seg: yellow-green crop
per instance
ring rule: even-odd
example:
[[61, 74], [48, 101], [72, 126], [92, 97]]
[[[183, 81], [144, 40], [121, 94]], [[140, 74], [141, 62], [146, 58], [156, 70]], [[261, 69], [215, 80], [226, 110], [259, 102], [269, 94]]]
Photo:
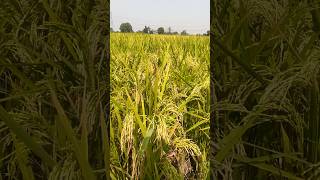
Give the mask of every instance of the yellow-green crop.
[[111, 70], [111, 126], [110, 130], [111, 156], [111, 178], [116, 179], [124, 179], [128, 178], [139, 179], [182, 179], [186, 177], [198, 179], [205, 179], [208, 173], [209, 163], [207, 156], [209, 148], [209, 37], [194, 36], [153, 35], [112, 33], [110, 41], [111, 60], [110, 64]]

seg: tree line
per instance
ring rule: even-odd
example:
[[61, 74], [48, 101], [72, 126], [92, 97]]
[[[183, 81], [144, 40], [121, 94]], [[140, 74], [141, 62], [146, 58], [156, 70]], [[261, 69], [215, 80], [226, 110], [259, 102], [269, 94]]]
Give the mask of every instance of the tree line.
[[[188, 35], [187, 31], [185, 30], [184, 30], [180, 33], [179, 33], [175, 31], [173, 32], [169, 26], [168, 31], [165, 31], [164, 27], [160, 27], [156, 30], [151, 29], [149, 26], [145, 26], [143, 30], [138, 30], [137, 33], [154, 34], [166, 34], [179, 35], [177, 34], [184, 35]], [[134, 32], [132, 27], [130, 23], [128, 22], [121, 24], [119, 30], [120, 28], [120, 32], [125, 33], [132, 33]], [[199, 35], [203, 35], [208, 36], [210, 32], [210, 31], [205, 32], [207, 33], [201, 34], [196, 34]], [[110, 30], [111, 32], [115, 32], [111, 27]]]

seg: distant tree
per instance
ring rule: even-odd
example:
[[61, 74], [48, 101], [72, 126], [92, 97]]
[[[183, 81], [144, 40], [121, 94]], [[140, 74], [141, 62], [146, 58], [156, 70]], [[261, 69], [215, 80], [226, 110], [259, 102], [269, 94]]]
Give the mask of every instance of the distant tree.
[[120, 31], [123, 32], [133, 32], [131, 24], [127, 22], [128, 23], [122, 23], [120, 26]]
[[110, 32], [114, 32], [113, 28], [111, 26], [110, 28]]
[[187, 35], [186, 29], [185, 31], [184, 29], [181, 33], [181, 35]]
[[159, 27], [157, 31], [158, 33], [159, 34], [164, 34], [165, 32], [163, 27]]
[[210, 34], [210, 30], [208, 30], [206, 35], [209, 36]]
[[153, 34], [155, 32], [151, 29], [150, 28], [149, 34]]
[[148, 34], [150, 31], [150, 27], [145, 26], [143, 30], [144, 33]]
[[171, 31], [171, 27], [169, 27], [168, 30], [168, 34], [172, 34]]
[[176, 35], [180, 34], [178, 32], [173, 32], [172, 34]]

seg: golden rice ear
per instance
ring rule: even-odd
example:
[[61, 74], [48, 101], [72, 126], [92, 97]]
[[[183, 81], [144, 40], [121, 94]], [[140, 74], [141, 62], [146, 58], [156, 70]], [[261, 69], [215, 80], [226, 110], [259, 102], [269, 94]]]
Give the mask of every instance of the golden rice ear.
[[169, 132], [168, 128], [169, 128], [166, 122], [165, 121], [165, 117], [159, 117], [158, 120], [157, 131], [157, 135], [156, 139], [159, 141], [163, 141], [165, 142], [163, 143], [170, 144], [170, 140], [168, 134], [168, 130]]
[[123, 125], [123, 128], [121, 132], [121, 136], [120, 143], [121, 151], [127, 154], [128, 155], [130, 151], [131, 151], [133, 147], [133, 143], [134, 137], [133, 138], [134, 124], [133, 114], [129, 114], [126, 116], [125, 117]]

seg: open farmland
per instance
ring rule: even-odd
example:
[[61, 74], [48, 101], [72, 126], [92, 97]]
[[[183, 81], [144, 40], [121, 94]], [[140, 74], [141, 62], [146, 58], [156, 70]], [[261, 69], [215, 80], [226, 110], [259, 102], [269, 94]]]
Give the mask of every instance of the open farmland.
[[128, 178], [143, 179], [181, 179], [185, 178], [196, 179], [205, 179], [209, 170], [208, 156], [209, 146], [209, 48], [209, 37], [195, 36], [153, 35], [116, 33], [111, 33], [110, 43], [111, 59], [110, 65], [111, 69], [111, 116], [110, 139], [111, 150], [110, 154], [111, 174], [112, 179], [124, 179]]

